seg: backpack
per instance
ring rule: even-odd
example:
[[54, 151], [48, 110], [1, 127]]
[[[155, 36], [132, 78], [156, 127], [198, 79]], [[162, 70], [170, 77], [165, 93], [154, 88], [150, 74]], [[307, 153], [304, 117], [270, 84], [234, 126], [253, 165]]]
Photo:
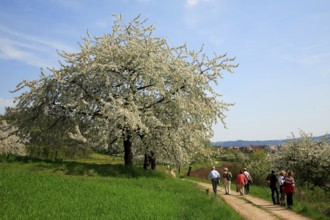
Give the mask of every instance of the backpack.
[[232, 178], [232, 174], [230, 172], [226, 172], [228, 173], [224, 174], [224, 176], [229, 182]]

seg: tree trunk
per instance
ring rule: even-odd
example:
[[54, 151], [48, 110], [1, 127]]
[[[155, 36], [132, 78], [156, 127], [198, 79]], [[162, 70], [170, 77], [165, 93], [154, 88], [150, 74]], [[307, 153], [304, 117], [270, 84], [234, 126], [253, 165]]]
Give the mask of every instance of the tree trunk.
[[133, 153], [132, 152], [132, 145], [131, 138], [129, 135], [126, 140], [124, 138], [124, 154], [125, 166], [132, 166]]
[[143, 167], [146, 171], [149, 165], [150, 165], [149, 161], [149, 157], [148, 154], [145, 154], [144, 157], [144, 163]]
[[151, 155], [145, 154], [144, 159], [144, 163], [143, 167], [146, 171], [151, 164], [151, 169], [154, 170], [156, 169], [156, 158], [152, 155], [154, 155], [151, 151]]
[[151, 165], [151, 169], [154, 170], [156, 169], [156, 159], [154, 155], [154, 152], [150, 152], [150, 159]]
[[156, 169], [156, 159], [154, 158], [152, 158], [151, 163], [151, 169], [154, 170]]
[[187, 176], [190, 176], [192, 168], [192, 165], [190, 163], [188, 171]]

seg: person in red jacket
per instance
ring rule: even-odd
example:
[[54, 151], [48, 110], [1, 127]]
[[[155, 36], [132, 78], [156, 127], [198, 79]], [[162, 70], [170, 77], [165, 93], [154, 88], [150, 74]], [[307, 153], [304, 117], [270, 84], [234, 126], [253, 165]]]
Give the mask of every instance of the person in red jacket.
[[283, 191], [286, 193], [287, 201], [287, 205], [290, 209], [293, 204], [293, 195], [295, 191], [295, 185], [293, 176], [293, 172], [290, 170], [289, 170], [284, 178], [284, 187]]
[[240, 195], [244, 195], [244, 186], [246, 182], [246, 179], [245, 174], [244, 176], [242, 169], [239, 174], [237, 176], [235, 180], [235, 184], [236, 184], [238, 191], [239, 189]]

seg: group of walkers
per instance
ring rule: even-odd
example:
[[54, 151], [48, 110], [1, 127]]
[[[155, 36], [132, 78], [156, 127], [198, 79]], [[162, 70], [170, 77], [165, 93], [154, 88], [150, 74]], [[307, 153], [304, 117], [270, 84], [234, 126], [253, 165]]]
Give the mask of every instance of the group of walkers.
[[[247, 168], [244, 168], [238, 173], [235, 180], [236, 188], [236, 192], [243, 196], [245, 193], [249, 193], [249, 185], [253, 182], [252, 178], [250, 174], [247, 170]], [[223, 174], [222, 177], [225, 189], [225, 194], [227, 195], [231, 194], [231, 181], [233, 177], [231, 172], [230, 172], [228, 168], [224, 168]], [[217, 191], [217, 187], [220, 183], [221, 176], [219, 172], [214, 168], [216, 167], [212, 167], [212, 169], [208, 176], [209, 180], [213, 181], [212, 182], [213, 191], [216, 195]]]
[[[277, 176], [275, 170], [271, 170], [271, 172], [266, 179], [271, 189], [272, 195], [272, 200], [274, 205], [278, 205], [285, 206], [285, 197], [286, 199], [286, 203], [289, 209], [293, 204], [293, 195], [295, 191], [295, 187], [293, 175], [293, 171], [281, 171]], [[250, 190], [250, 184], [254, 182], [246, 167], [245, 169], [240, 170], [235, 179], [236, 191], [239, 195], [243, 196], [244, 194], [248, 194]], [[227, 195], [231, 194], [231, 181], [233, 177], [231, 173], [228, 168], [224, 168], [222, 176], [223, 184], [224, 182], [225, 194]], [[213, 192], [216, 194], [217, 192], [217, 187], [220, 183], [221, 176], [219, 172], [213, 167], [207, 178], [212, 181]]]
[[269, 184], [269, 186], [271, 190], [272, 196], [272, 200], [274, 205], [278, 205], [285, 206], [285, 197], [286, 199], [286, 203], [289, 209], [293, 204], [293, 195], [295, 191], [295, 185], [293, 176], [293, 172], [290, 170], [286, 172], [282, 170], [278, 175], [276, 174], [275, 170], [271, 170], [271, 172], [267, 177], [266, 179]]

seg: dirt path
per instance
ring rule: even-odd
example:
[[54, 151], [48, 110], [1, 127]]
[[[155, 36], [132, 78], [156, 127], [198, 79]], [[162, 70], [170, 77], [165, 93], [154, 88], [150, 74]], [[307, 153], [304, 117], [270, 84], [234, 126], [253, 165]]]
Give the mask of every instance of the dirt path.
[[[272, 202], [257, 198], [250, 195], [239, 196], [234, 190], [231, 195], [224, 195], [224, 188], [220, 186], [220, 190], [217, 195], [222, 197], [225, 201], [227, 203], [233, 207], [238, 213], [246, 219], [251, 220], [266, 220], [279, 219], [302, 220], [307, 220], [310, 218], [305, 217], [294, 212], [284, 207], [278, 206], [273, 205]], [[192, 181], [203, 188], [208, 188], [209, 192], [213, 193], [211, 184], [204, 183]]]

